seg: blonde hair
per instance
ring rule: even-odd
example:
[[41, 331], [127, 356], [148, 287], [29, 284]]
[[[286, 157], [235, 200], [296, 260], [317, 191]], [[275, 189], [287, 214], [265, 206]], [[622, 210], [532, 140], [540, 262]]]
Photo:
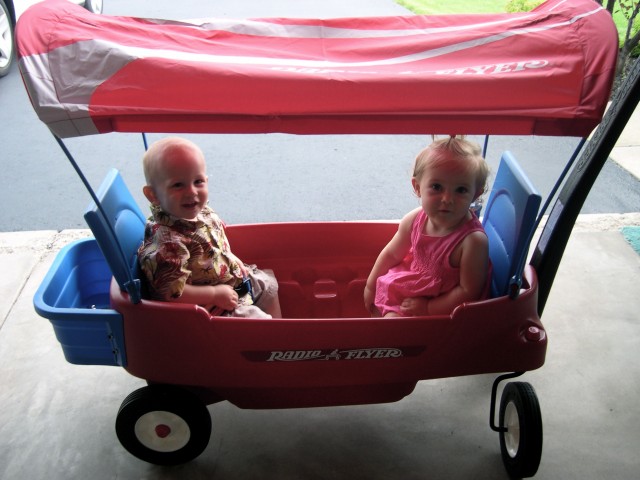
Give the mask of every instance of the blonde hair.
[[476, 178], [476, 195], [481, 194], [485, 190], [490, 171], [489, 167], [482, 155], [482, 150], [479, 144], [466, 139], [464, 135], [457, 135], [439, 139], [433, 136], [433, 142], [419, 153], [415, 159], [413, 176], [416, 180], [420, 180], [425, 170], [452, 161], [458, 161], [462, 167], [474, 173]]
[[169, 151], [175, 148], [185, 147], [195, 150], [204, 160], [204, 155], [201, 149], [194, 143], [184, 138], [175, 136], [166, 137], [153, 143], [143, 155], [143, 168], [146, 184], [152, 186], [153, 180], [157, 178], [158, 171], [161, 167], [161, 161]]

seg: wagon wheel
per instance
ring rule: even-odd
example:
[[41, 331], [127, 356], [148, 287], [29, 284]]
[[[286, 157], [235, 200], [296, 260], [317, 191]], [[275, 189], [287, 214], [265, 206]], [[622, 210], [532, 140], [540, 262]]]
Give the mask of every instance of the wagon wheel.
[[125, 398], [119, 410], [116, 420], [116, 434], [123, 447], [139, 459], [158, 465], [174, 465], [187, 462], [197, 457], [207, 446], [211, 432], [211, 419], [205, 404], [191, 392], [175, 387], [154, 385], [138, 389]]
[[503, 462], [510, 477], [515, 478], [532, 477], [537, 471], [541, 458], [543, 438], [542, 419], [538, 399], [532, 386], [525, 382], [509, 382], [502, 393], [499, 415], [499, 426], [505, 430], [500, 432], [500, 443]]

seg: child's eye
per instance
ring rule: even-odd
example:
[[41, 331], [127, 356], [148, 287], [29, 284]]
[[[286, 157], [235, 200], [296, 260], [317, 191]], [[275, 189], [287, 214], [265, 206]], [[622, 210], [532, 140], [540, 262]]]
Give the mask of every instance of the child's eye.
[[176, 189], [178, 189], [182, 187], [184, 185], [180, 182], [176, 182], [171, 185], [171, 188]]
[[440, 191], [442, 188], [441, 184], [435, 183], [431, 185], [430, 188], [435, 191]]
[[469, 191], [467, 187], [458, 187], [456, 190], [457, 192], [461, 194], [465, 194]]
[[206, 183], [204, 179], [199, 179], [194, 182], [194, 184], [197, 186], [201, 186]]

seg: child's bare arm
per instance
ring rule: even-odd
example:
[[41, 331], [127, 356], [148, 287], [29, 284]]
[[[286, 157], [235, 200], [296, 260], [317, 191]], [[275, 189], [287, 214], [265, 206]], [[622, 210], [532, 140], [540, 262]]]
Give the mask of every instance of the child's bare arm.
[[202, 305], [212, 305], [227, 310], [234, 310], [238, 305], [238, 295], [230, 285], [222, 284], [213, 286], [201, 285], [192, 285], [186, 284], [180, 297], [173, 299], [173, 301], [183, 303], [190, 303]]
[[377, 278], [385, 273], [392, 267], [398, 264], [405, 258], [411, 247], [411, 227], [416, 216], [420, 208], [408, 213], [400, 222], [398, 230], [390, 241], [383, 249], [379, 255], [368, 277], [365, 287], [364, 295], [365, 307], [371, 311], [374, 302], [376, 285]]

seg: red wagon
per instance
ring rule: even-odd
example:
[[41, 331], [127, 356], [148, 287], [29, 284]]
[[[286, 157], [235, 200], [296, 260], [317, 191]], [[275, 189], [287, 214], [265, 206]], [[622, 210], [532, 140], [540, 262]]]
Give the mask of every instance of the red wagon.
[[95, 194], [60, 138], [110, 132], [360, 134], [402, 133], [529, 134], [586, 137], [601, 121], [612, 85], [617, 51], [617, 34], [608, 13], [591, 0], [549, 1], [528, 14], [423, 16], [328, 19], [266, 19], [235, 21], [209, 19], [200, 24], [93, 15], [72, 5], [39, 4], [25, 13], [18, 27], [21, 73], [37, 114], [49, 126], [95, 200], [84, 216], [96, 237], [72, 243], [60, 252], [35, 296], [35, 309], [52, 323], [69, 363], [119, 365], [149, 384], [126, 397], [116, 418], [116, 432], [124, 448], [145, 461], [171, 465], [191, 460], [205, 449], [212, 429], [207, 404], [226, 400], [242, 408], [285, 408], [392, 402], [409, 395], [420, 380], [496, 372], [490, 408], [490, 426], [499, 433], [504, 464], [512, 477], [535, 475], [542, 451], [542, 422], [535, 390], [526, 382], [508, 382], [496, 409], [498, 383], [544, 365], [548, 338], [540, 318], [574, 220], [605, 159], [638, 101], [637, 66], [629, 84], [587, 147], [560, 193], [529, 265], [526, 260], [534, 231], [551, 199], [540, 209], [541, 198], [510, 152], [505, 152], [483, 215], [494, 271], [492, 299], [460, 305], [450, 316], [370, 318], [363, 305], [363, 286], [376, 257], [398, 227], [395, 222], [322, 222], [233, 225], [226, 230], [235, 253], [245, 261], [275, 270], [284, 318], [271, 320], [217, 317], [198, 306], [146, 300], [140, 285], [135, 254], [146, 221], [117, 171], [112, 170]]

